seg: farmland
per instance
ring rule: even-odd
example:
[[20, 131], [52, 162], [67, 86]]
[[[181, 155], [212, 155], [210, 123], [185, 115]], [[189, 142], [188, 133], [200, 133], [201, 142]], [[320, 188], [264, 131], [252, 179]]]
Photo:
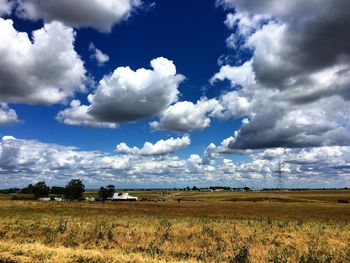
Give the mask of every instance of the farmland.
[[[211, 193], [193, 192], [181, 192], [137, 191], [130, 193], [145, 201], [128, 203], [100, 202], [91, 203], [85, 202], [59, 202], [17, 201], [8, 200], [10, 196], [0, 195], [0, 259], [11, 259], [21, 262], [189, 262], [350, 262], [350, 203], [339, 203], [339, 200], [350, 200], [350, 190], [325, 191], [260, 192], [215, 192]], [[85, 194], [93, 195], [93, 191]]]

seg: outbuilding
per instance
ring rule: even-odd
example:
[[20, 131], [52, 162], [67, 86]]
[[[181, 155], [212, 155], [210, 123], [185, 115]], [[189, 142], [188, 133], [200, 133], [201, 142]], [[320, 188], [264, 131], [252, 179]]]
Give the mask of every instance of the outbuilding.
[[113, 201], [137, 201], [138, 199], [139, 198], [129, 195], [129, 193], [114, 193], [113, 197], [112, 198]]

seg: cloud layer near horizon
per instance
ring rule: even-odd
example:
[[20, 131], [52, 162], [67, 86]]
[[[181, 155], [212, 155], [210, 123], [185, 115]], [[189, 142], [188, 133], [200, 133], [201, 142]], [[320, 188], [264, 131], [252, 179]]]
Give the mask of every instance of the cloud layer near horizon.
[[298, 187], [302, 185], [306, 187], [341, 187], [349, 184], [350, 166], [350, 148], [336, 146], [328, 147], [297, 149], [288, 149], [280, 148], [261, 151], [249, 151], [249, 161], [237, 164], [218, 152], [218, 148], [212, 144], [207, 149], [202, 157], [195, 154], [190, 155], [186, 160], [172, 154], [188, 143], [189, 137], [159, 141], [153, 144], [145, 144], [143, 148], [128, 148], [127, 154], [116, 155], [93, 151], [81, 151], [77, 148], [53, 144], [44, 143], [34, 140], [22, 140], [9, 136], [4, 136], [0, 142], [0, 183], [2, 187], [13, 186], [24, 186], [29, 183], [34, 183], [40, 180], [44, 180], [51, 185], [61, 185], [73, 178], [82, 178], [86, 184], [95, 186], [112, 183], [119, 187], [183, 187], [187, 185], [229, 185], [239, 187], [245, 186], [256, 187], [263, 185], [269, 187], [275, 187], [276, 183], [275, 173], [279, 159], [283, 156], [284, 164], [283, 169], [286, 187]]

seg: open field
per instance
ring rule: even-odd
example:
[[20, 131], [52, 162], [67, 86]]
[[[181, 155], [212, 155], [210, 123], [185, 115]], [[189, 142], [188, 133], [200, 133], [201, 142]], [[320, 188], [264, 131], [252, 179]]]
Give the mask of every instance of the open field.
[[[234, 193], [230, 192], [201, 193], [197, 192], [133, 192], [132, 194], [148, 200], [166, 200], [162, 201], [123, 203], [107, 202], [103, 203], [67, 202], [10, 201], [0, 195], [0, 259], [12, 259], [22, 262], [90, 262], [257, 262], [350, 262], [350, 204], [338, 203], [338, 200], [350, 200], [350, 191], [338, 191], [265, 192]], [[176, 199], [183, 199], [179, 204]]]

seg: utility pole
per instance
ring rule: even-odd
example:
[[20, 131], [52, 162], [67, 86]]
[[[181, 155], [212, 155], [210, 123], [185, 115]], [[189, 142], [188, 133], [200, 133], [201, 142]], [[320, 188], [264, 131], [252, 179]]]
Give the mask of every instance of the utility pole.
[[282, 190], [284, 188], [283, 175], [282, 166], [282, 162], [280, 159], [278, 166], [278, 170], [276, 171], [277, 175], [277, 189]]

